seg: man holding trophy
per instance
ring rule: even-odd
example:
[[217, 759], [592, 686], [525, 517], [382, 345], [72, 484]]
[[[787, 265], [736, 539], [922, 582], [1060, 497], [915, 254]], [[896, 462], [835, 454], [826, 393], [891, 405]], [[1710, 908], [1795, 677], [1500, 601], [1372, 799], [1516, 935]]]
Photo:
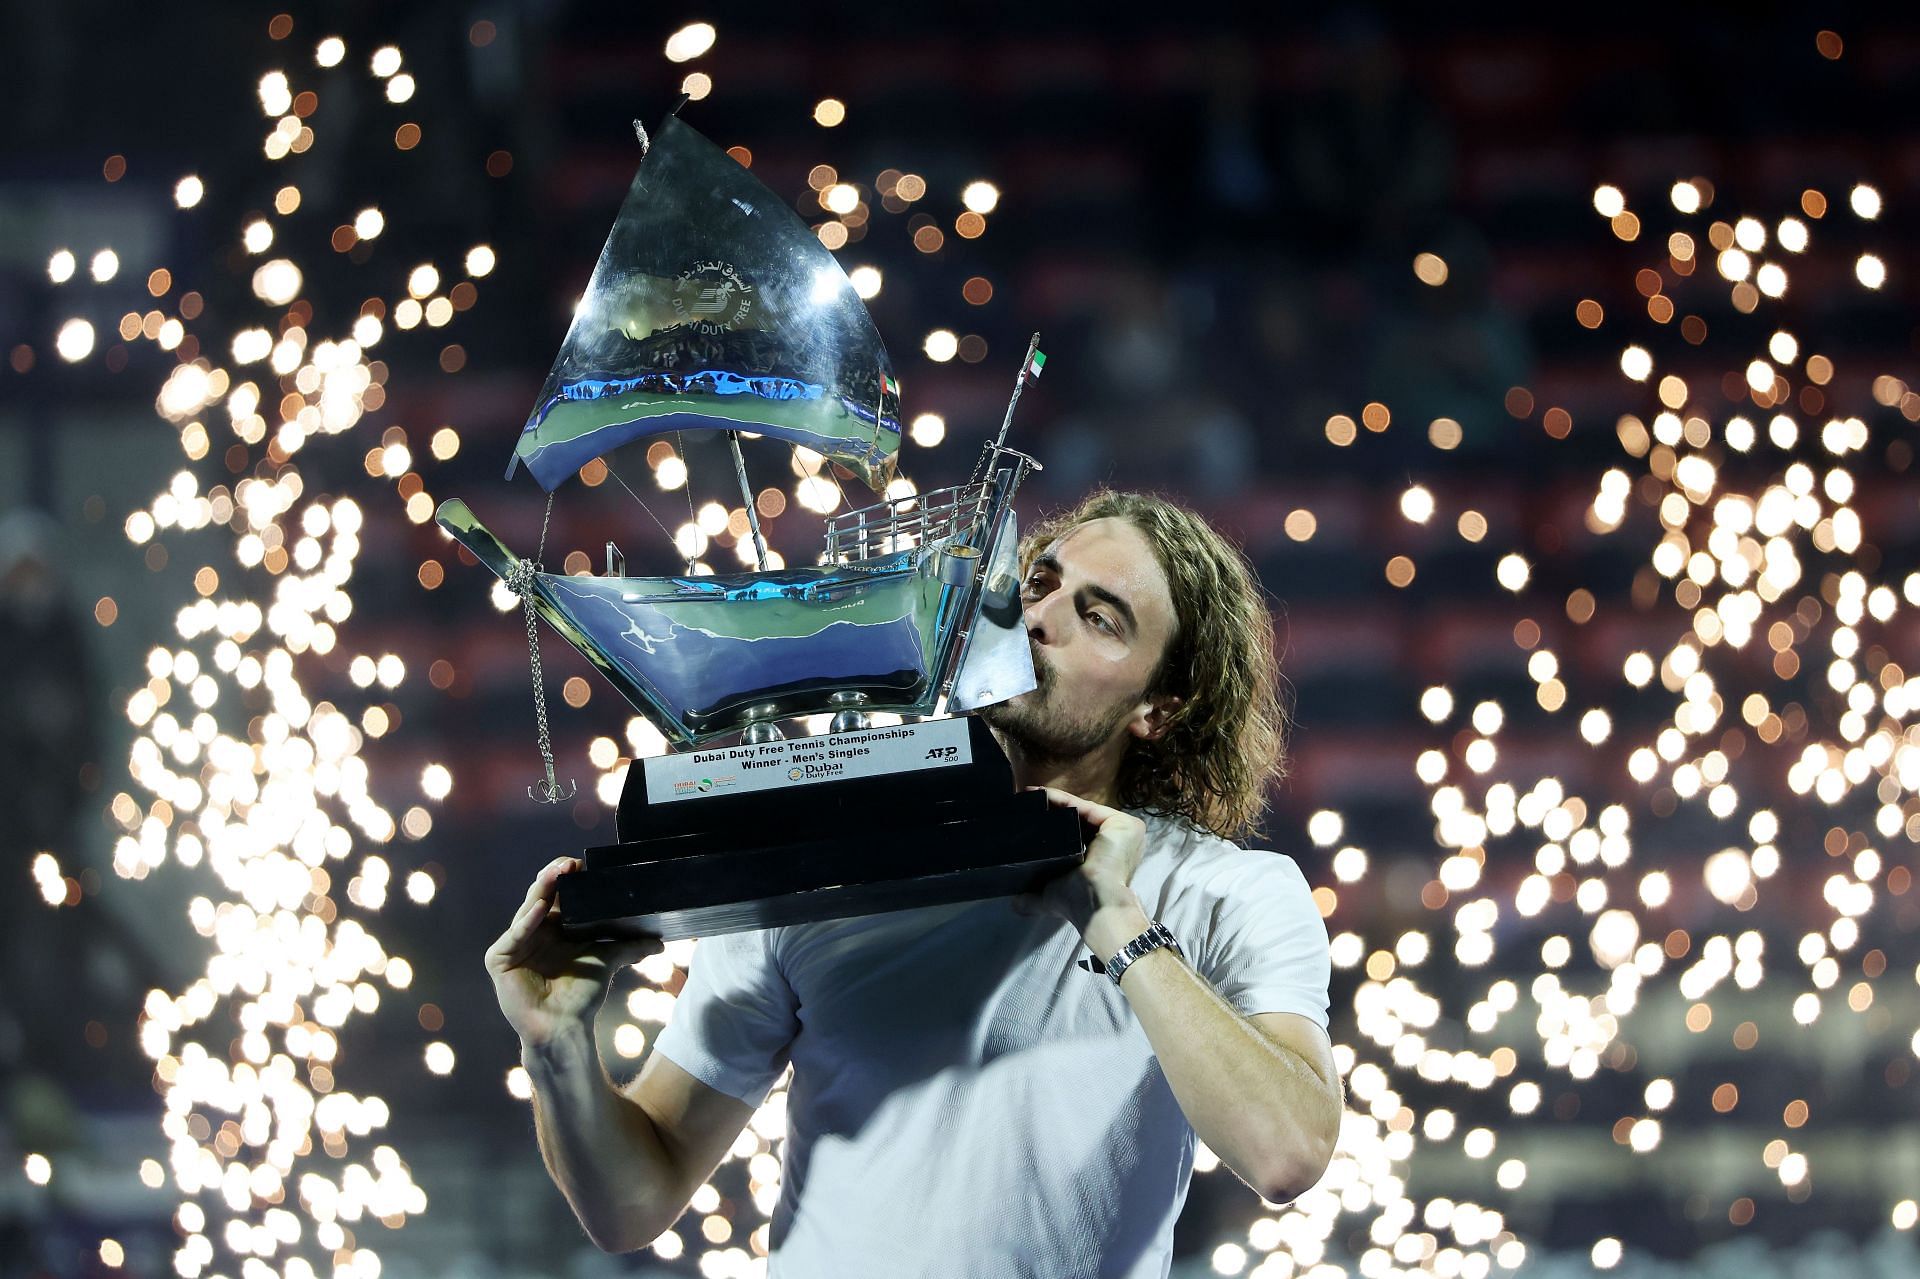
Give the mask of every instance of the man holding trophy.
[[[538, 691], [536, 615], [577, 647], [685, 752], [634, 763], [620, 807], [621, 844], [548, 863], [486, 958], [502, 1010], [520, 1037], [545, 1164], [596, 1245], [614, 1252], [644, 1247], [671, 1226], [790, 1066], [782, 1187], [770, 1234], [772, 1276], [1165, 1276], [1199, 1140], [1268, 1201], [1293, 1199], [1325, 1172], [1339, 1129], [1343, 1097], [1326, 1030], [1330, 965], [1325, 927], [1293, 860], [1228, 842], [1250, 831], [1283, 760], [1270, 617], [1244, 557], [1196, 515], [1157, 497], [1104, 492], [1017, 540], [1010, 499], [1032, 460], [1005, 446], [1005, 423], [975, 483], [837, 517], [818, 566], [785, 570], [760, 551], [759, 572], [628, 578], [610, 543], [607, 575], [552, 575], [508, 552], [456, 499], [440, 522], [523, 599]], [[629, 438], [669, 430], [724, 430], [750, 517], [754, 506], [735, 429], [805, 444], [859, 478], [886, 482], [898, 444], [898, 389], [875, 333], [832, 258], [779, 200], [697, 134], [671, 118], [647, 155], [516, 456], [550, 492], [581, 464]], [[619, 1086], [602, 1067], [592, 1025], [615, 972], [658, 948], [660, 936], [699, 936], [684, 990], [637, 1079]], [[789, 743], [775, 723], [832, 710], [832, 733]], [[559, 797], [540, 713], [547, 777], [536, 798]], [[868, 711], [900, 711], [901, 727], [871, 728]], [[1031, 346], [1014, 396], [1045, 359]], [[727, 311], [702, 304], [724, 281]]]
[[643, 1247], [675, 1220], [791, 1061], [784, 1185], [773, 1231], [773, 1275], [1164, 1275], [1198, 1136], [1267, 1200], [1282, 1202], [1310, 1187], [1326, 1167], [1338, 1129], [1342, 1098], [1325, 1027], [1329, 970], [1326, 934], [1303, 877], [1289, 857], [1239, 849], [1220, 837], [1250, 820], [1279, 761], [1269, 616], [1242, 559], [1196, 516], [1153, 498], [1107, 493], [1030, 537], [1022, 591], [1039, 687], [986, 713], [1024, 786], [1042, 786], [1097, 830], [1083, 866], [1051, 882], [1019, 915], [997, 900], [703, 940], [670, 1023], [636, 1081], [617, 1088], [600, 1064], [590, 1024], [615, 969], [654, 948], [644, 941], [596, 947], [564, 938], [552, 913], [555, 884], [573, 859], [549, 864], [487, 959], [504, 1012], [521, 1036], [545, 1162], [597, 1245], [614, 1251]]

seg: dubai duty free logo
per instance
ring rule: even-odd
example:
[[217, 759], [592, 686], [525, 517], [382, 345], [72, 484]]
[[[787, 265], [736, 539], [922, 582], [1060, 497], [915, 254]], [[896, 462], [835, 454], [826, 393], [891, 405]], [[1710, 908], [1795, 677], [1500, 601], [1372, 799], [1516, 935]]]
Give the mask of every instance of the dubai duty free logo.
[[692, 263], [674, 282], [670, 301], [677, 318], [704, 334], [714, 334], [742, 328], [754, 310], [757, 298], [754, 286], [732, 263], [708, 260]]

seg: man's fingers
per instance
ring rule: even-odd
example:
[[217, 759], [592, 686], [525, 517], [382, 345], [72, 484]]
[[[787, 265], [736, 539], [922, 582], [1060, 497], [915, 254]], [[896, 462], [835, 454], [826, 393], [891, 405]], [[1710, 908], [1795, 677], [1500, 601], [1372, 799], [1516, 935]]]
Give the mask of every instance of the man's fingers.
[[616, 968], [623, 968], [633, 964], [664, 949], [664, 941], [655, 937], [634, 937], [609, 943], [604, 952], [609, 964]]
[[555, 886], [559, 877], [578, 867], [579, 859], [563, 855], [548, 863], [535, 877], [502, 939], [504, 941], [519, 930], [537, 906], [549, 908], [557, 912]]
[[554, 859], [542, 868], [530, 885], [522, 904], [522, 911], [534, 901], [549, 895], [559, 876], [578, 864], [578, 859], [568, 856], [562, 856]]
[[553, 859], [537, 873], [511, 923], [489, 948], [486, 957], [489, 968], [502, 973], [528, 964], [538, 954], [542, 970], [558, 962], [570, 970], [584, 961], [603, 971], [627, 966], [663, 949], [664, 943], [657, 937], [632, 937], [594, 944], [562, 940], [556, 931], [561, 914], [556, 889], [558, 879], [583, 865], [578, 857], [564, 856]]
[[524, 901], [509, 925], [503, 937], [510, 937], [520, 934], [525, 928], [530, 927], [527, 922], [536, 911], [545, 912], [557, 909], [557, 905], [551, 897], [543, 896], [535, 896]]
[[529, 936], [555, 907], [546, 898], [535, 902], [515, 924], [515, 937], [523, 938]]
[[521, 914], [496, 945], [496, 951], [506, 962], [507, 967], [515, 967], [522, 963], [532, 951], [536, 932], [548, 913], [547, 903], [543, 900], [536, 902]]
[[1050, 802], [1056, 805], [1074, 809], [1084, 819], [1097, 828], [1110, 818], [1123, 815], [1120, 810], [1105, 806], [1053, 787], [1037, 787], [1046, 794]]
[[522, 902], [509, 924], [507, 931], [510, 932], [514, 931], [532, 910], [543, 903], [546, 898], [540, 897], [530, 897]]

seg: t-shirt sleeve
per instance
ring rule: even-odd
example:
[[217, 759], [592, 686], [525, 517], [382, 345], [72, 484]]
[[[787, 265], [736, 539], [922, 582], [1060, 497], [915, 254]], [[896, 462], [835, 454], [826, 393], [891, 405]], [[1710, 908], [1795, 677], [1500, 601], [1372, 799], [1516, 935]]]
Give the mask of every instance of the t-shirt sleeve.
[[1203, 958], [1205, 976], [1233, 1007], [1245, 1015], [1282, 1011], [1308, 1017], [1326, 1029], [1329, 1020], [1330, 948], [1325, 926], [1304, 876], [1292, 858], [1271, 852], [1243, 853], [1208, 886], [1217, 896], [1212, 909], [1212, 926]]
[[697, 942], [690, 960], [687, 981], [675, 1002], [672, 1015], [656, 1042], [654, 1049], [709, 1086], [753, 1105], [760, 1104], [787, 1065], [790, 1046], [798, 1030], [797, 1001], [772, 952], [770, 932], [757, 931], [705, 937]]

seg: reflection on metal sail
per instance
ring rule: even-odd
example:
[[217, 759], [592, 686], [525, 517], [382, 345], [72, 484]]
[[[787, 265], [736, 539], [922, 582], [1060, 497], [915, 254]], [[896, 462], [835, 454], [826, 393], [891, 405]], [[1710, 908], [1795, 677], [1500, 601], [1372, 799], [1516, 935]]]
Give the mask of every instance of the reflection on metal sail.
[[553, 367], [516, 446], [508, 474], [522, 461], [549, 492], [588, 461], [632, 439], [671, 431], [747, 429], [816, 450], [879, 492], [892, 477], [899, 441], [899, 397], [889, 358], [871, 319], [837, 260], [788, 206], [735, 160], [675, 117], [656, 129]]

